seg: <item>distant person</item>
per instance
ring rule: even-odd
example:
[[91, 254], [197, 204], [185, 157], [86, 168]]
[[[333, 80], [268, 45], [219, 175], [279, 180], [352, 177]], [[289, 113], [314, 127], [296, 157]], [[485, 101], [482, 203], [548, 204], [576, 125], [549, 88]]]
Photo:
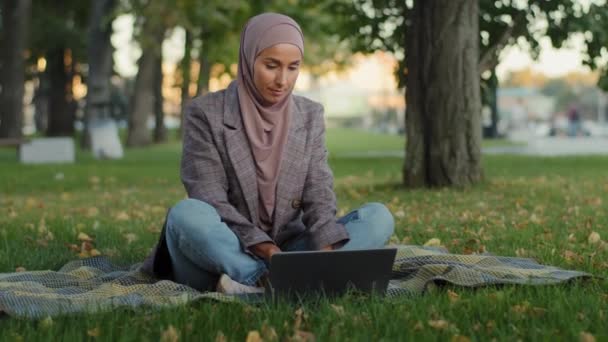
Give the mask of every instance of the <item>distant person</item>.
[[282, 251], [380, 248], [387, 242], [394, 230], [394, 219], [385, 205], [377, 203], [368, 203], [336, 220], [336, 197], [333, 191], [333, 175], [328, 165], [322, 104], [292, 94], [303, 61], [304, 43], [300, 27], [293, 19], [281, 14], [265, 13], [249, 19], [241, 34], [237, 79], [225, 89], [193, 99], [185, 109], [181, 179], [190, 198], [178, 203], [170, 210], [158, 244], [146, 260], [143, 269], [162, 279], [170, 279], [200, 290], [218, 290], [229, 294], [261, 292], [257, 281], [266, 274], [268, 262], [273, 254]]
[[581, 129], [581, 121], [580, 114], [576, 106], [575, 105], [571, 105], [568, 111], [568, 135], [571, 136], [578, 136]]

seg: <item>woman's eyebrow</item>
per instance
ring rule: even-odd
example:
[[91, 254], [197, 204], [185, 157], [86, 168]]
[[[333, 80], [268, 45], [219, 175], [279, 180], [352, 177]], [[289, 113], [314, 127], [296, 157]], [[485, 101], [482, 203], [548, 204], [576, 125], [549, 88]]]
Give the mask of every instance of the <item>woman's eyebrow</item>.
[[[270, 62], [278, 64], [282, 64], [283, 63], [279, 60], [271, 57], [265, 57], [263, 61]], [[290, 64], [288, 65], [300, 64], [301, 62], [301, 60], [300, 59], [293, 61], [287, 64]]]

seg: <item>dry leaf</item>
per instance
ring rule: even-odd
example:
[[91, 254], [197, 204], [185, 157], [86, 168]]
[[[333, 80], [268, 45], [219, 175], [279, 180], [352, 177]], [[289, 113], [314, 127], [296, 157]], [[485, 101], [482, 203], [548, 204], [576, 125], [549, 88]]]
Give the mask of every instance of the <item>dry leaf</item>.
[[256, 330], [252, 330], [254, 331], [249, 331], [246, 340], [246, 342], [261, 342], [263, 341], [261, 337], [259, 332]]
[[448, 297], [451, 303], [454, 303], [460, 300], [460, 295], [457, 293], [448, 289], [447, 291]]
[[16, 268], [15, 271], [16, 272], [25, 272], [26, 270], [26, 268], [20, 266]]
[[439, 319], [441, 320], [429, 320], [427, 323], [429, 326], [437, 330], [444, 330], [448, 328], [449, 326], [449, 322], [445, 320]]
[[336, 312], [339, 316], [343, 316], [345, 312], [343, 307], [338, 305], [332, 304], [330, 305], [334, 312]]
[[432, 238], [425, 243], [424, 242], [424, 246], [438, 247], [441, 246], [441, 240], [437, 238]]
[[88, 330], [87, 331], [87, 335], [91, 337], [99, 337], [100, 335], [100, 329], [99, 327], [95, 327], [95, 328]]
[[53, 324], [54, 323], [52, 318], [49, 316], [46, 317], [46, 318], [40, 321], [39, 326], [42, 328], [46, 328], [44, 329], [50, 328]]
[[415, 331], [419, 331], [424, 329], [424, 326], [422, 322], [421, 321], [417, 321], [415, 325], [414, 324], [414, 329]]
[[100, 253], [96, 248], [95, 250], [94, 248], [90, 250], [89, 253], [90, 256], [93, 257], [101, 255], [101, 251]]
[[269, 326], [265, 323], [262, 326], [261, 330], [261, 334], [264, 340], [267, 341], [278, 341], [278, 336], [275, 329], [273, 327]]
[[94, 217], [98, 215], [99, 213], [99, 209], [95, 207], [91, 207], [87, 209], [86, 216], [89, 217]]
[[126, 221], [130, 219], [130, 217], [125, 211], [121, 211], [115, 215], [115, 219], [121, 221]]
[[290, 340], [294, 342], [298, 341], [299, 342], [301, 341], [306, 342], [312, 342], [316, 341], [316, 337], [313, 333], [306, 331], [296, 330], [294, 334], [291, 338]]
[[138, 240], [138, 236], [136, 234], [132, 233], [128, 233], [124, 235], [123, 235], [125, 239], [127, 242], [127, 244], [131, 244], [133, 242]]
[[579, 341], [582, 342], [595, 342], [596, 340], [594, 336], [594, 335], [584, 331], [579, 334]]
[[600, 242], [601, 240], [600, 234], [594, 231], [588, 236], [588, 243], [591, 244], [596, 244]]
[[78, 235], [77, 239], [81, 241], [88, 242], [92, 242], [93, 240], [90, 236], [85, 233], [81, 232]]
[[163, 342], [177, 342], [179, 339], [179, 334], [175, 328], [171, 325], [169, 325], [169, 326], [166, 330], [161, 333], [161, 336], [160, 341]]
[[227, 342], [227, 338], [225, 336], [222, 331], [219, 331], [216, 336], [215, 341], [216, 342]]
[[469, 342], [472, 340], [469, 337], [461, 335], [456, 335], [451, 338], [451, 342]]

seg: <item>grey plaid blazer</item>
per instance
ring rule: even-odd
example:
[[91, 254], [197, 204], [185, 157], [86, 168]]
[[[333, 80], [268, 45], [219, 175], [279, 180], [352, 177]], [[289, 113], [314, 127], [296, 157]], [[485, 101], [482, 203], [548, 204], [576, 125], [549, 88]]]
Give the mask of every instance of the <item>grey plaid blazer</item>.
[[[314, 249], [341, 242], [347, 242], [349, 238], [344, 226], [336, 222], [336, 199], [333, 189], [333, 176], [327, 162], [327, 151], [325, 147], [325, 132], [322, 105], [300, 96], [293, 96], [292, 115], [277, 186], [273, 225], [268, 233], [259, 228], [257, 179], [253, 158], [243, 125], [238, 104], [236, 83], [234, 82], [226, 89], [193, 99], [185, 109], [184, 118], [183, 154], [181, 164], [181, 178], [189, 197], [201, 200], [213, 206], [222, 219], [240, 240], [243, 250], [249, 254], [248, 247], [259, 243], [272, 241], [279, 246], [301, 234], [309, 234]], [[171, 278], [172, 272], [163, 230], [159, 242], [144, 263], [144, 269], [163, 278]]]

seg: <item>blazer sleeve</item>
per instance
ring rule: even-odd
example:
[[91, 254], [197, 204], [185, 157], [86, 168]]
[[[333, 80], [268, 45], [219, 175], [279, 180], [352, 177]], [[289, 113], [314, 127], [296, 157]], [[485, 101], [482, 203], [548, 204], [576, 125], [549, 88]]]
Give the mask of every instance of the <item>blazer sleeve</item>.
[[302, 197], [303, 222], [311, 235], [314, 249], [319, 249], [329, 245], [337, 244], [342, 245], [350, 240], [348, 233], [343, 225], [336, 222], [336, 198], [333, 188], [333, 174], [328, 164], [327, 157], [328, 153], [325, 144], [325, 128], [323, 116], [323, 108], [320, 104], [319, 107], [315, 112], [315, 116], [312, 122], [312, 130], [311, 135], [313, 139], [312, 154], [308, 169]]
[[266, 232], [252, 223], [237, 210], [228, 200], [228, 183], [224, 167], [219, 155], [212, 133], [210, 125], [204, 111], [192, 100], [187, 106], [184, 113], [184, 123], [183, 150], [181, 164], [181, 179], [189, 197], [203, 201], [214, 207], [221, 218], [239, 239], [245, 252], [250, 253], [249, 247], [262, 242], [273, 242]]

